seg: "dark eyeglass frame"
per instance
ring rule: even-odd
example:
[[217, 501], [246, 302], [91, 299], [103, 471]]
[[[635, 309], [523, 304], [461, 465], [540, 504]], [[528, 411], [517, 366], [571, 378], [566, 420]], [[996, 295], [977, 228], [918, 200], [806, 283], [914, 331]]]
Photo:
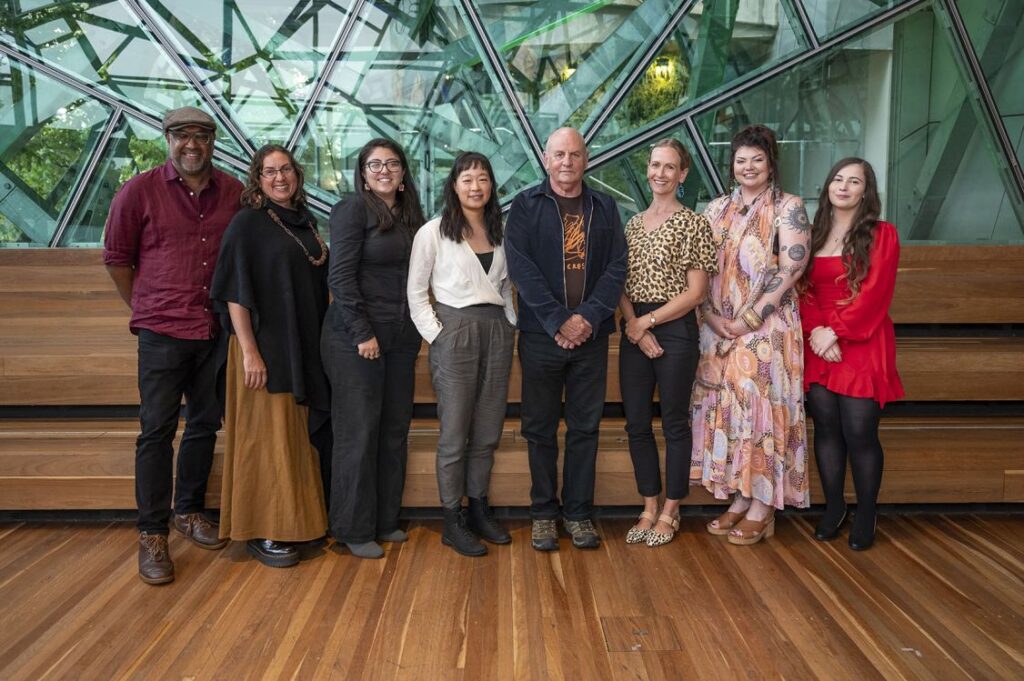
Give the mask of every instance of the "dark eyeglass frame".
[[195, 132], [189, 132], [178, 130], [171, 130], [168, 134], [179, 144], [186, 144], [192, 140], [201, 145], [208, 146], [215, 140], [214, 133], [205, 131]]
[[403, 169], [402, 162], [398, 159], [389, 159], [386, 161], [382, 161], [378, 159], [374, 159], [365, 163], [363, 167], [367, 170], [374, 174], [379, 174], [386, 168], [393, 173]]

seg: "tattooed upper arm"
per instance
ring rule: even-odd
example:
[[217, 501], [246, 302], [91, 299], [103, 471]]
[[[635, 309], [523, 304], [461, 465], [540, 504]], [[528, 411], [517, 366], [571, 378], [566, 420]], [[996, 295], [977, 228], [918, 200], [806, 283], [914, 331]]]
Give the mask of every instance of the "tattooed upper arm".
[[784, 219], [790, 229], [803, 233], [810, 233], [811, 225], [803, 201], [799, 198], [794, 196], [787, 201], [783, 211]]

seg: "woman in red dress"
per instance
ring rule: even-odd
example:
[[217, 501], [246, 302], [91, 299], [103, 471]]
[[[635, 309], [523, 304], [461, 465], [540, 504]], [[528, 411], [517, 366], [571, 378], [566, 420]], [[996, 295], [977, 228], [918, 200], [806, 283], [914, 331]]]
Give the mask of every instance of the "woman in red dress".
[[878, 427], [883, 405], [904, 395], [896, 368], [894, 327], [888, 313], [894, 290], [899, 254], [898, 234], [894, 225], [879, 220], [880, 205], [875, 174], [870, 164], [859, 158], [844, 158], [833, 167], [822, 191], [813, 224], [811, 250], [814, 256], [802, 280], [800, 308], [805, 341], [804, 387], [814, 424], [814, 452], [826, 499], [826, 511], [814, 534], [819, 541], [836, 538], [847, 514], [844, 492], [848, 453], [857, 497], [857, 509], [849, 536], [850, 548], [864, 551], [874, 543], [876, 524], [876, 503], [883, 471], [883, 453], [878, 436]]

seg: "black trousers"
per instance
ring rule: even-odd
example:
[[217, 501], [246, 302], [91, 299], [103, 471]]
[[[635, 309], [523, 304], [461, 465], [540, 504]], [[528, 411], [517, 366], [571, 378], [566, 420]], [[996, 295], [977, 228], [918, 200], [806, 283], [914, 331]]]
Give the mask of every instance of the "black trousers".
[[[207, 484], [212, 465], [216, 434], [222, 422], [223, 408], [218, 373], [223, 360], [216, 340], [181, 340], [143, 329], [138, 335], [138, 380], [140, 395], [140, 420], [141, 432], [136, 444], [135, 483], [139, 531], [167, 535], [174, 489], [173, 508], [178, 515], [203, 511]], [[173, 473], [173, 441], [177, 427], [183, 395], [186, 401], [185, 430], [178, 450], [176, 484]]]
[[[679, 500], [687, 496], [692, 449], [692, 433], [689, 421], [689, 404], [699, 356], [699, 334], [695, 313], [691, 312], [683, 317], [655, 327], [652, 332], [664, 350], [662, 357], [650, 359], [623, 334], [619, 354], [620, 383], [630, 452], [639, 494], [646, 497], [658, 496], [662, 490], [658, 450], [652, 427], [654, 412], [653, 398], [656, 386], [658, 390], [663, 431], [666, 443], [665, 484], [667, 499]], [[633, 303], [638, 317], [658, 308], [661, 304]]]
[[599, 430], [605, 399], [607, 371], [608, 337], [592, 339], [572, 350], [564, 350], [550, 337], [542, 333], [520, 332], [518, 344], [522, 375], [521, 412], [523, 436], [527, 439], [532, 486], [530, 514], [533, 519], [554, 519], [559, 514], [557, 467], [558, 453], [557, 429], [562, 411], [563, 388], [565, 393], [564, 413], [567, 426], [562, 486], [562, 513], [569, 520], [586, 520], [592, 516]]
[[403, 492], [408, 454], [408, 433], [413, 410], [415, 366], [422, 339], [410, 318], [401, 323], [373, 324], [381, 352], [379, 359], [369, 360], [358, 356], [357, 345], [346, 332], [329, 323], [325, 324], [321, 342], [322, 359], [332, 387], [331, 419], [334, 436], [328, 516], [332, 534], [338, 542], [363, 543], [375, 540], [378, 535], [397, 529]]

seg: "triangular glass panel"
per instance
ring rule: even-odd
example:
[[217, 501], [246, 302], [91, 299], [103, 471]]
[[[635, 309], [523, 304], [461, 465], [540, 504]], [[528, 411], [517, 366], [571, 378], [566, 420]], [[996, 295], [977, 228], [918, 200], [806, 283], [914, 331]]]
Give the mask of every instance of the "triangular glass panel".
[[[753, 122], [773, 127], [779, 137], [782, 188], [805, 198], [811, 215], [831, 165], [845, 156], [860, 156], [872, 163], [877, 174], [885, 219], [895, 222], [904, 240], [978, 243], [1021, 239], [1024, 211], [1001, 156], [995, 150], [992, 133], [974, 92], [963, 80], [964, 69], [952, 47], [952, 38], [933, 8], [925, 6], [763, 83], [699, 118], [697, 125], [724, 175], [728, 177], [729, 141], [736, 131]], [[1008, 213], [1017, 216], [1016, 224], [1008, 228]]]
[[355, 176], [354, 162], [361, 146], [376, 136], [398, 141], [405, 149], [427, 215], [438, 211], [440, 188], [455, 156], [465, 149], [486, 154], [494, 167], [500, 196], [509, 195], [539, 179], [541, 171], [526, 144], [525, 136], [507, 109], [507, 103], [479, 57], [456, 0], [441, 0], [427, 4], [409, 4], [410, 13], [398, 11], [389, 3], [366, 2], [342, 56], [335, 67], [296, 152], [306, 170], [308, 183], [318, 185], [317, 195], [330, 201], [350, 192]]
[[2, 39], [15, 45], [96, 86], [125, 101], [130, 107], [158, 117], [167, 110], [186, 105], [202, 107], [202, 103], [185, 76], [139, 24], [138, 18], [119, 2], [69, 3], [47, 3], [46, 7], [34, 10], [26, 8], [24, 3], [4, 3], [0, 12], [3, 24]]
[[185, 62], [193, 67], [198, 77], [232, 115], [233, 120], [257, 147], [264, 143], [284, 143], [291, 134], [297, 118], [311, 94], [347, 13], [346, 3], [284, 3], [273, 0], [224, 0], [220, 2], [188, 3], [149, 0], [146, 4]]
[[0, 54], [0, 246], [21, 245], [46, 246], [53, 236], [59, 216], [67, 202], [112, 113], [110, 108], [16, 62]]
[[560, 126], [567, 125], [586, 130], [591, 120], [614, 94], [629, 71], [635, 67], [650, 44], [665, 28], [679, 2], [670, 0], [649, 0], [645, 2], [594, 2], [590, 0], [570, 0], [562, 2], [536, 0], [531, 2], [490, 2], [477, 5], [481, 19], [510, 76], [515, 93], [539, 137], [543, 139]]
[[595, 153], [639, 132], [711, 95], [807, 48], [796, 21], [785, 2], [756, 0], [706, 0], [697, 4], [672, 31], [669, 37], [599, 131], [590, 146]]
[[909, 0], [801, 0], [807, 15], [817, 36], [823, 40], [852, 27], [882, 12], [904, 3]]

